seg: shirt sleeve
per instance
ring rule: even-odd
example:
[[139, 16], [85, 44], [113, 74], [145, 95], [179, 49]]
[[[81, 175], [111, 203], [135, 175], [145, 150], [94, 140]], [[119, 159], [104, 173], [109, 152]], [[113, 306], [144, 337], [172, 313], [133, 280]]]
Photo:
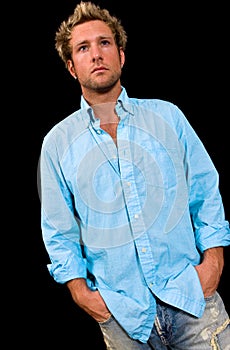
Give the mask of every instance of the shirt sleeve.
[[49, 142], [45, 140], [42, 146], [40, 161], [41, 198], [41, 225], [43, 240], [51, 261], [47, 266], [50, 274], [58, 283], [64, 283], [74, 278], [86, 278], [86, 262], [82, 250], [80, 230], [78, 219], [74, 209], [72, 194], [64, 177], [60, 165], [60, 156], [58, 149], [55, 145], [55, 141]]
[[204, 145], [188, 121], [181, 112], [178, 113], [182, 116], [183, 124], [181, 138], [183, 144], [185, 148], [185, 164], [187, 174], [189, 190], [189, 208], [194, 229], [196, 242], [198, 249], [202, 252], [209, 248], [219, 246], [226, 246], [230, 245], [230, 237], [229, 222], [225, 219], [225, 215], [223, 203], [219, 188], [219, 175]]

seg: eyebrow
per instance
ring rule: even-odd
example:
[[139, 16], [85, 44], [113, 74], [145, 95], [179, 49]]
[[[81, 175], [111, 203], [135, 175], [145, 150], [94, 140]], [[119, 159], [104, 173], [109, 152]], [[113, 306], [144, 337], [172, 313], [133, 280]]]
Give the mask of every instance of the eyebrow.
[[[109, 39], [113, 39], [115, 38], [111, 35], [101, 35], [97, 37], [93, 40], [100, 40]], [[82, 41], [76, 42], [74, 42], [73, 45], [75, 47], [83, 45], [88, 43], [92, 40], [87, 40], [87, 39]]]

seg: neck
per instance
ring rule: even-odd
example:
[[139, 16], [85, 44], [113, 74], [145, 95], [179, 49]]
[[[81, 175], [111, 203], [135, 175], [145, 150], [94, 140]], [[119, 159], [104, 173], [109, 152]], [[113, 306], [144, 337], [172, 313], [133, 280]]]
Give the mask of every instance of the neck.
[[101, 105], [103, 109], [108, 108], [114, 108], [115, 102], [116, 104], [117, 99], [120, 94], [122, 89], [120, 84], [116, 84], [114, 87], [109, 90], [105, 92], [98, 91], [94, 90], [84, 89], [82, 86], [82, 93], [85, 99], [90, 106], [94, 109], [95, 106], [99, 106]]
[[117, 117], [115, 109], [116, 102], [104, 102], [102, 103], [96, 104], [92, 106], [96, 118], [100, 119], [100, 125], [117, 122], [118, 117]]

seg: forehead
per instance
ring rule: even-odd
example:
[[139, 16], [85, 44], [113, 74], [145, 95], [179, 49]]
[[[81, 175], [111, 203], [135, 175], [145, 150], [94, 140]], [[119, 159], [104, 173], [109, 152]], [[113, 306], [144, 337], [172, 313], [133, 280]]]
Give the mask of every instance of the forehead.
[[73, 28], [72, 35], [72, 40], [75, 44], [79, 42], [86, 41], [92, 41], [98, 38], [99, 37], [112, 37], [113, 39], [113, 34], [110, 28], [107, 24], [102, 21], [98, 20], [92, 20], [94, 21], [90, 21], [83, 23], [79, 24], [75, 27]]

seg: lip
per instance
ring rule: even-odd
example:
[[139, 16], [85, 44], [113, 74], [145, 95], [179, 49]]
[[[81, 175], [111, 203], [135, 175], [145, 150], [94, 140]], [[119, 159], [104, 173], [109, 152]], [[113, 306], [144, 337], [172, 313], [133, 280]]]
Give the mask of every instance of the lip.
[[99, 67], [97, 67], [92, 70], [92, 73], [97, 72], [101, 72], [107, 70], [105, 67], [101, 66]]

